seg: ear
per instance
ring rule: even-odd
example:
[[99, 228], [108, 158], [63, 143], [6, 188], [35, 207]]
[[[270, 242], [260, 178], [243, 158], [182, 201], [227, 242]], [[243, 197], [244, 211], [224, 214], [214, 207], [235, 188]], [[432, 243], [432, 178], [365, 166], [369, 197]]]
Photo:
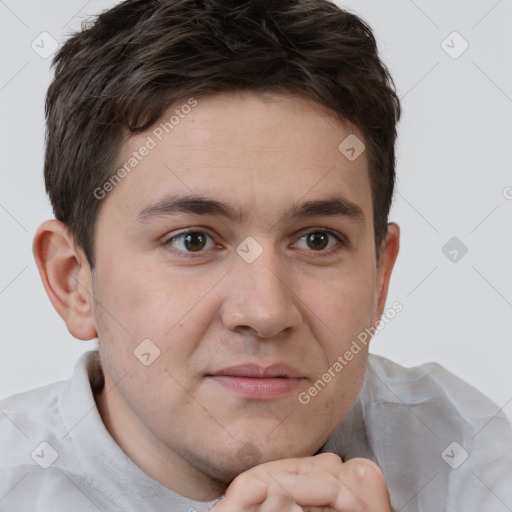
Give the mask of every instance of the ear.
[[97, 337], [97, 333], [93, 315], [92, 276], [91, 270], [84, 253], [76, 244], [72, 235], [64, 224], [54, 219], [43, 223], [38, 229], [34, 237], [33, 246], [33, 252], [39, 273], [46, 292], [55, 309], [65, 322], [70, 333], [75, 337], [82, 340], [87, 340]]
[[383, 313], [388, 292], [389, 284], [393, 268], [399, 251], [400, 239], [400, 227], [395, 223], [389, 223], [387, 233], [381, 244], [381, 250], [377, 269], [375, 295], [374, 300], [374, 311], [371, 325], [374, 326], [380, 319]]

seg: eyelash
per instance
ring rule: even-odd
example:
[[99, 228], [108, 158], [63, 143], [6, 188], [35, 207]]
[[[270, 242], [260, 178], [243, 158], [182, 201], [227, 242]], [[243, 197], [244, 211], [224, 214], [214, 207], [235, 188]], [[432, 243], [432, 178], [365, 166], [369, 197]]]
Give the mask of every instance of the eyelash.
[[[310, 253], [308, 257], [320, 257], [329, 255], [342, 249], [343, 248], [350, 248], [351, 245], [344, 235], [328, 228], [313, 228], [300, 234], [295, 243], [296, 243], [308, 235], [315, 233], [326, 233], [335, 239], [337, 243], [333, 248], [326, 250], [322, 250], [316, 251], [311, 249], [306, 252]], [[163, 245], [180, 257], [199, 257], [203, 256], [208, 252], [203, 250], [195, 252], [193, 251], [185, 251], [173, 248], [171, 243], [176, 240], [182, 238], [191, 233], [200, 233], [206, 235], [213, 243], [213, 237], [204, 230], [196, 229], [190, 229], [172, 236], [163, 242]]]

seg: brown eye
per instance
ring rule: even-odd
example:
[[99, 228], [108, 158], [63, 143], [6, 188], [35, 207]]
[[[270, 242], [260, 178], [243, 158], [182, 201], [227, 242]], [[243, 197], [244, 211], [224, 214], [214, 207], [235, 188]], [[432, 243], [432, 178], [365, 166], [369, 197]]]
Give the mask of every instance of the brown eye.
[[329, 242], [329, 234], [324, 232], [313, 232], [305, 236], [308, 247], [314, 250], [323, 250], [328, 246]]
[[342, 234], [326, 229], [315, 229], [301, 236], [294, 245], [298, 248], [304, 250], [328, 254], [349, 246], [349, 244], [346, 239]]
[[198, 231], [189, 231], [177, 235], [171, 238], [166, 244], [171, 246], [179, 252], [184, 253], [196, 253], [205, 252], [205, 250], [210, 249], [214, 246], [214, 242], [210, 236], [204, 232]]
[[199, 251], [205, 247], [207, 240], [205, 234], [200, 232], [193, 232], [185, 235], [184, 240], [184, 244], [187, 250], [193, 252]]

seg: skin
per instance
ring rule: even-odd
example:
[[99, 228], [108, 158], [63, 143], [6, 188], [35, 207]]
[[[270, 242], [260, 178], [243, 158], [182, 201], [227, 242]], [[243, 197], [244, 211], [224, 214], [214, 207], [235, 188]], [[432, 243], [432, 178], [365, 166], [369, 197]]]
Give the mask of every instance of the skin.
[[363, 459], [353, 459], [343, 464], [339, 457], [331, 453], [324, 453], [316, 456], [298, 459], [285, 459], [262, 464], [238, 476], [229, 487], [224, 498], [210, 510], [217, 512], [270, 512], [325, 511], [390, 512], [389, 498], [382, 472], [373, 462]]
[[[366, 152], [350, 162], [337, 148], [350, 133], [364, 139], [355, 127], [340, 121], [331, 111], [312, 101], [299, 97], [231, 93], [198, 97], [198, 105], [103, 199], [95, 233], [95, 265], [93, 271], [68, 230], [56, 220], [44, 222], [34, 238], [34, 253], [46, 291], [73, 336], [82, 339], [98, 338], [105, 379], [105, 388], [95, 399], [106, 427], [128, 456], [151, 477], [184, 496], [205, 501], [227, 493], [215, 510], [289, 510], [282, 503], [291, 495], [274, 487], [269, 474], [305, 479], [328, 475], [328, 481], [357, 497], [334, 502], [330, 483], [315, 503], [306, 503], [299, 494], [291, 500], [290, 510], [388, 510], [387, 492], [381, 471], [370, 461], [342, 461], [335, 455], [310, 457], [322, 446], [356, 401], [366, 371], [367, 351], [366, 347], [305, 406], [298, 401], [298, 394], [308, 390], [366, 328], [375, 324], [383, 313], [390, 276], [399, 248], [399, 226], [390, 224], [376, 264], [371, 193]], [[264, 367], [281, 362], [293, 367], [301, 376], [292, 391], [265, 400], [248, 398], [220, 384], [210, 375], [226, 367], [250, 363]], [[193, 195], [228, 203], [240, 214], [233, 219], [217, 214], [170, 212], [139, 219], [141, 212], [169, 195]], [[340, 196], [359, 207], [361, 217], [343, 215], [283, 216], [296, 204]], [[147, 367], [133, 353], [145, 338], [157, 346], [161, 354]], [[263, 251], [252, 263], [246, 262], [235, 250], [250, 235]], [[152, 129], [129, 139], [120, 153], [120, 166], [152, 135]], [[179, 234], [187, 230], [205, 233], [206, 245], [194, 253]], [[247, 503], [239, 490], [256, 484], [268, 490]], [[305, 235], [320, 231], [328, 246], [311, 245]], [[348, 244], [325, 233], [325, 228], [339, 234]], [[379, 504], [366, 504], [369, 495], [377, 495]]]

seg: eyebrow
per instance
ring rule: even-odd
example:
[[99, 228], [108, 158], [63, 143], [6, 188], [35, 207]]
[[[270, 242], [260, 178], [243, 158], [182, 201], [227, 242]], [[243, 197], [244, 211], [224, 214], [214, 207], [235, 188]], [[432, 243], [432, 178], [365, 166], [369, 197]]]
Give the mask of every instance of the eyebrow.
[[334, 196], [323, 200], [313, 200], [292, 206], [284, 215], [283, 218], [297, 218], [319, 216], [343, 216], [360, 222], [364, 224], [365, 217], [362, 208], [353, 202], [341, 196]]
[[[138, 215], [138, 222], [147, 222], [154, 218], [170, 216], [180, 213], [193, 214], [209, 216], [220, 216], [235, 221], [241, 222], [244, 218], [242, 210], [229, 203], [197, 195], [168, 195], [156, 203], [145, 206]], [[365, 218], [362, 208], [353, 202], [341, 196], [332, 196], [326, 199], [308, 201], [294, 205], [283, 214], [280, 220], [294, 219], [317, 216], [341, 216], [358, 221], [364, 224]]]
[[153, 218], [168, 216], [179, 213], [183, 213], [226, 217], [232, 220], [242, 221], [243, 215], [241, 211], [230, 204], [216, 200], [194, 195], [176, 195], [170, 196], [168, 195], [156, 203], [145, 206], [138, 215], [138, 220], [141, 222], [149, 221]]

